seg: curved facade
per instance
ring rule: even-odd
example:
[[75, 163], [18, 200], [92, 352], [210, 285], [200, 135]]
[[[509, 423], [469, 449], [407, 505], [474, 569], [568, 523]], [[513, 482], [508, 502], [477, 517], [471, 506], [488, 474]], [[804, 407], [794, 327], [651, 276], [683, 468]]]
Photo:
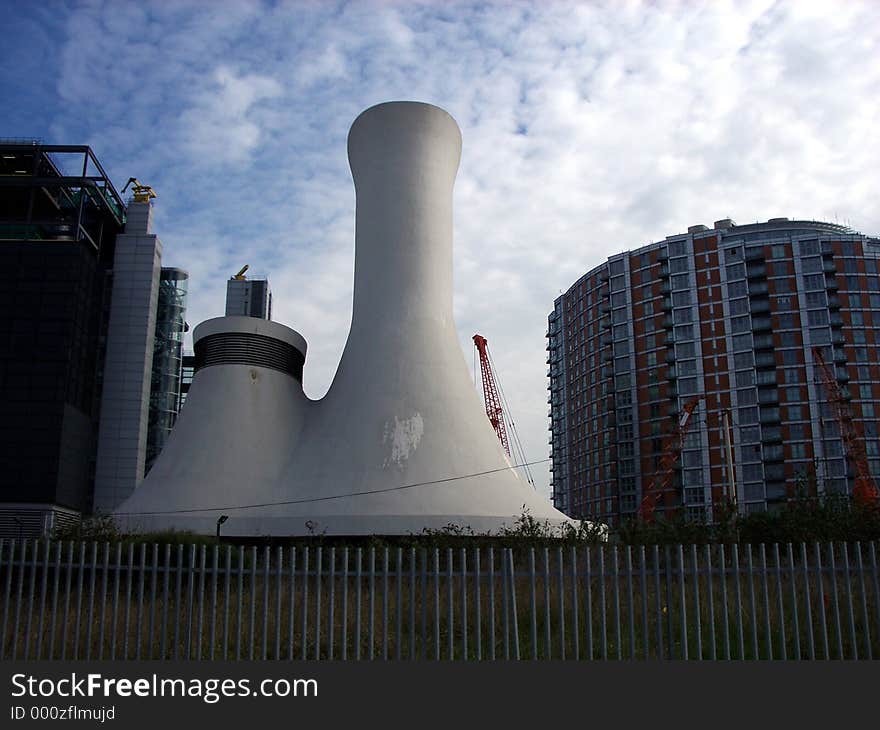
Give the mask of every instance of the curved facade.
[[814, 365], [813, 347], [820, 347], [850, 402], [857, 431], [863, 434], [872, 474], [880, 473], [877, 411], [880, 407], [880, 276], [880, 241], [835, 224], [779, 219], [740, 227], [725, 219], [632, 251], [616, 255], [583, 276], [555, 302], [548, 331], [554, 505], [572, 517], [590, 517], [613, 523], [636, 514], [643, 492], [655, 475], [665, 439], [687, 399], [703, 394], [674, 474], [675, 493], [666, 496], [658, 509], [685, 507], [691, 519], [712, 520], [714, 504], [735, 494], [741, 512], [765, 511], [798, 491], [848, 493], [852, 488], [852, 470], [848, 467], [837, 424]]
[[[524, 510], [537, 519], [558, 525], [568, 520], [514, 473], [481, 406], [457, 338], [452, 313], [452, 193], [461, 150], [460, 130], [450, 115], [435, 106], [411, 102], [392, 102], [367, 109], [353, 123], [347, 143], [356, 194], [354, 302], [351, 329], [334, 381], [322, 401], [309, 401], [296, 374], [267, 360], [270, 349], [256, 347], [255, 337], [264, 335], [295, 346], [302, 338], [278, 324], [253, 318], [229, 317], [203, 323], [195, 332], [198, 361], [200, 342], [223, 335], [211, 363], [206, 352], [174, 431], [146, 481], [116, 513], [133, 527], [148, 529], [174, 527], [212, 533], [219, 514], [229, 515], [223, 530], [227, 535], [368, 534], [408, 534], [455, 525], [486, 533], [513, 526]], [[241, 341], [242, 326], [250, 327], [250, 343]]]

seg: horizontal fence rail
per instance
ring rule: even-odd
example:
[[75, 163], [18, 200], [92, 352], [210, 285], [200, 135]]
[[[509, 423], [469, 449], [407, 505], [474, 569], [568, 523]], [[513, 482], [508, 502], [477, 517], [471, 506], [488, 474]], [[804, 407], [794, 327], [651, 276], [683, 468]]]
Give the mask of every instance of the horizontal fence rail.
[[136, 544], [0, 540], [0, 659], [284, 659], [336, 660], [653, 659], [871, 659], [880, 656], [880, 590], [877, 543], [479, 548], [272, 547]]

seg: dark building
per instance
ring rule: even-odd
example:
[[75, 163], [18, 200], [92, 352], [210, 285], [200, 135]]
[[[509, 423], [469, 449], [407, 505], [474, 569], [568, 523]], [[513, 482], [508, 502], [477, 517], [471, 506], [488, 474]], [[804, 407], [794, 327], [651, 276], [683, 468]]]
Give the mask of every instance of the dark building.
[[0, 504], [0, 516], [18, 528], [43, 530], [90, 507], [100, 395], [99, 384], [109, 305], [109, 279], [113, 261], [115, 236], [124, 226], [125, 205], [88, 146], [53, 146], [36, 143], [0, 142], [0, 263], [4, 279], [0, 291]]
[[740, 227], [725, 219], [629, 252], [616, 255], [583, 276], [555, 302], [548, 330], [553, 498], [557, 507], [574, 517], [596, 518], [613, 524], [636, 513], [645, 491], [657, 474], [665, 440], [689, 399], [701, 396], [673, 477], [674, 491], [664, 496], [659, 510], [684, 508], [692, 519], [712, 520], [714, 504], [735, 497], [741, 512], [771, 509], [799, 491], [846, 494], [852, 491], [853, 475], [814, 352], [819, 350], [849, 402], [856, 430], [863, 436], [870, 470], [879, 474], [880, 342], [880, 242], [839, 225], [782, 218]]

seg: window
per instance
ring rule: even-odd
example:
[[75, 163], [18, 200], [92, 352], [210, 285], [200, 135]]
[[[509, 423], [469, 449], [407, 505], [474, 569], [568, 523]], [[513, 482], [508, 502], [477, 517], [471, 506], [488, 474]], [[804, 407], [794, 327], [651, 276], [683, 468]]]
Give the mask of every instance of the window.
[[741, 334], [732, 336], [733, 348], [735, 350], [747, 350], [752, 348], [752, 336], [749, 332], [748, 334]]
[[787, 419], [792, 421], [803, 420], [803, 407], [799, 405], [793, 406], [788, 406], [786, 410], [787, 410]]
[[805, 289], [810, 290], [825, 289], [825, 277], [821, 274], [804, 275], [804, 285]]
[[676, 339], [693, 339], [693, 326], [690, 324], [686, 324], [682, 325], [679, 325], [674, 328], [674, 334]]
[[851, 313], [851, 322], [853, 326], [864, 326], [864, 317], [862, 312], [854, 309]]
[[777, 325], [779, 329], [793, 329], [798, 326], [796, 322], [794, 314], [778, 314], [777, 317]]
[[795, 308], [794, 305], [794, 298], [790, 296], [779, 296], [775, 298], [775, 303], [777, 311], [790, 311]]
[[622, 274], [624, 273], [625, 264], [623, 259], [617, 259], [609, 262], [610, 273], [612, 276]]
[[611, 295], [611, 301], [612, 307], [621, 307], [626, 305], [627, 299], [625, 291], [621, 291]]
[[625, 287], [625, 276], [615, 276], [611, 278], [610, 288], [612, 292], [617, 292], [622, 291]]
[[736, 385], [739, 387], [744, 387], [754, 385], [755, 381], [755, 374], [753, 370], [744, 370], [736, 373]]
[[809, 240], [799, 242], [799, 248], [801, 256], [819, 255], [819, 244], [818, 240]]
[[628, 337], [628, 324], [620, 324], [613, 327], [613, 335], [614, 339], [624, 339]]
[[687, 395], [697, 393], [697, 378], [683, 378], [679, 380], [679, 390], [682, 395]]
[[830, 344], [831, 340], [829, 328], [825, 327], [815, 328], [810, 330], [810, 342], [813, 344]]
[[738, 404], [741, 406], [755, 405], [757, 401], [757, 391], [753, 388], [747, 388], [749, 389], [738, 390], [737, 393]]
[[728, 282], [728, 293], [731, 298], [736, 297], [743, 296], [748, 293], [747, 285], [745, 281]]
[[747, 314], [749, 311], [749, 306], [748, 299], [744, 298], [742, 299], [730, 300], [730, 315], [738, 315]]
[[671, 283], [673, 289], [688, 289], [690, 286], [690, 278], [689, 274], [679, 274], [672, 276]]
[[739, 246], [734, 248], [729, 248], [725, 250], [725, 259], [729, 261], [736, 261], [742, 259], [742, 250]]
[[687, 305], [691, 303], [691, 294], [690, 290], [681, 291], [673, 293], [672, 298], [672, 302], [674, 306], [682, 306]]
[[770, 258], [775, 259], [786, 258], [786, 248], [784, 244], [775, 244], [771, 246]]
[[688, 307], [674, 310], [673, 314], [675, 323], [688, 323], [693, 321], [693, 317], [692, 310]]
[[686, 255], [686, 241], [672, 241], [667, 246], [667, 252], [670, 257]]
[[726, 269], [727, 275], [727, 280], [741, 279], [745, 277], [745, 266], [741, 263], [736, 264], [728, 265]]
[[754, 366], [754, 352], [742, 352], [734, 355], [734, 363], [736, 369], [742, 369], [752, 367]]
[[757, 407], [745, 407], [738, 409], [738, 420], [741, 425], [754, 424], [758, 422], [758, 411]]
[[741, 333], [749, 331], [750, 327], [750, 316], [741, 316], [739, 317], [734, 317], [730, 320], [731, 332], [736, 333]]
[[796, 332], [782, 332], [779, 334], [781, 347], [794, 347], [800, 345], [800, 333]]
[[775, 292], [782, 294], [787, 293], [791, 293], [792, 290], [791, 285], [791, 281], [788, 279], [776, 279], [774, 284]]
[[814, 273], [822, 271], [822, 263], [820, 257], [816, 256], [817, 257], [808, 257], [802, 259], [802, 269], [804, 273]]
[[692, 342], [678, 343], [675, 348], [676, 353], [679, 358], [686, 358], [695, 356], [695, 344]]
[[683, 360], [678, 363], [679, 370], [681, 375], [691, 375], [696, 373], [696, 360]]
[[680, 273], [684, 272], [688, 270], [688, 261], [687, 257], [683, 257], [679, 258], [674, 258], [670, 259], [670, 273]]
[[791, 402], [795, 402], [800, 400], [800, 387], [788, 387], [782, 389], [786, 401]]

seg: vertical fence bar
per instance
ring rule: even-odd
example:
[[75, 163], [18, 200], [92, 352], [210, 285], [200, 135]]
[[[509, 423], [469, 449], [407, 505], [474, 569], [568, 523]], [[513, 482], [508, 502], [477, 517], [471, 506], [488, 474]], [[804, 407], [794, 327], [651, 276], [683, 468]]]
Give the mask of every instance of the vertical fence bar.
[[642, 617], [642, 632], [643, 658], [648, 659], [650, 655], [650, 646], [648, 616], [649, 609], [648, 604], [647, 575], [646, 556], [645, 545], [639, 545], [639, 576], [640, 584]]
[[723, 543], [719, 545], [719, 569], [721, 588], [722, 621], [723, 635], [724, 659], [731, 660], [731, 655], [729, 621], [728, 603], [727, 596], [727, 573], [725, 547]]
[[[87, 662], [91, 657], [91, 649], [93, 634], [94, 610], [98, 561], [98, 545], [97, 541], [92, 541], [92, 549], [89, 585], [89, 592], [87, 612], [86, 638], [84, 655]], [[42, 633], [43, 617], [41, 600], [40, 621], [40, 637]], [[44, 587], [43, 594], [45, 593], [45, 586], [46, 576], [44, 571], [43, 582]], [[47, 540], [46, 545], [47, 558], [48, 558], [49, 544]]]
[[402, 634], [403, 618], [402, 588], [403, 578], [403, 548], [398, 546], [396, 556], [396, 607], [395, 611], [396, 625], [395, 658], [398, 662], [402, 659], [403, 647], [403, 638]]
[[276, 549], [276, 572], [275, 591], [276, 595], [274, 628], [275, 626], [274, 660], [279, 661], [282, 657], [281, 647], [282, 627], [283, 605], [283, 572], [284, 552], [283, 548], [280, 544]]
[[186, 626], [185, 637], [186, 645], [185, 658], [189, 661], [192, 657], [192, 643], [193, 617], [195, 602], [195, 577], [197, 548], [194, 544], [190, 546], [188, 566], [187, 587], [186, 618]]
[[591, 560], [590, 547], [586, 545], [584, 549], [585, 555], [584, 563], [585, 567], [585, 601], [586, 647], [587, 659], [592, 661], [594, 657], [593, 650], [593, 643], [592, 638], [593, 634], [592, 627], [592, 597]]
[[834, 546], [834, 542], [828, 542], [828, 570], [830, 581], [834, 622], [835, 635], [837, 646], [837, 658], [841, 660], [844, 658], [844, 652], [841, 621], [839, 607], [836, 564]]
[[356, 605], [355, 628], [355, 659], [360, 661], [361, 655], [361, 615], [362, 593], [362, 548], [358, 547], [356, 551]]
[[213, 661], [216, 653], [217, 605], [218, 599], [219, 563], [219, 545], [215, 544], [212, 548], [211, 589], [211, 599], [209, 627], [209, 646], [208, 659]]
[[580, 661], [579, 626], [578, 585], [577, 558], [577, 552], [576, 548], [573, 544], [570, 549], [570, 566], [571, 588], [572, 612], [572, 629], [574, 660]]
[[158, 543], [153, 543], [150, 576], [151, 581], [150, 585], [149, 616], [147, 633], [149, 644], [149, 652], [146, 659], [154, 659], [156, 644], [155, 631], [155, 614], [158, 609], [157, 586], [159, 562], [159, 547]]
[[243, 607], [244, 585], [245, 555], [245, 547], [240, 544], [238, 554], [237, 585], [236, 614], [235, 649], [235, 657], [236, 661], [241, 660], [241, 649], [243, 625]]
[[856, 631], [855, 618], [851, 582], [851, 577], [848, 548], [846, 541], [841, 543], [842, 551], [844, 576], [844, 580], [850, 635], [850, 639], [852, 647], [852, 659], [858, 660], [858, 641]]
[[793, 546], [790, 541], [787, 545], [787, 552], [789, 572], [791, 584], [792, 628], [794, 659], [801, 660], [799, 619], [798, 609], [796, 573], [794, 559]]
[[296, 576], [296, 546], [291, 546], [290, 550], [288, 612], [288, 661], [293, 661], [295, 654], [295, 598]]
[[[83, 595], [83, 591], [84, 575], [86, 563], [86, 545], [84, 541], [80, 541], [80, 556], [79, 567], [77, 573], [77, 591], [73, 657], [74, 660], [79, 659], [80, 631], [81, 626]], [[35, 556], [31, 584], [31, 599], [33, 594], [33, 580], [36, 567], [36, 554]], [[38, 540], [34, 540], [35, 554], [39, 544]], [[27, 642], [29, 638], [26, 634], [26, 642], [25, 649], [27, 652]], [[31, 610], [31, 602], [29, 602], [29, 621]]]
[[687, 614], [685, 584], [685, 568], [683, 547], [680, 543], [677, 547], [678, 557], [679, 587], [680, 614], [681, 622], [681, 658], [685, 660], [689, 659], [688, 650], [688, 633]]
[[616, 544], [612, 548], [612, 568], [613, 598], [615, 617], [615, 634], [616, 656], [618, 660], [622, 659], [622, 632], [621, 628], [619, 579], [620, 577], [619, 569], [618, 550]]
[[[86, 661], [92, 658], [92, 627], [94, 622], [95, 588], [96, 573], [98, 569], [98, 543], [94, 541], [92, 551], [92, 584], [89, 593], [89, 624], [86, 634]], [[99, 609], [100, 613], [98, 635], [98, 652], [96, 658], [100, 660], [104, 650], [104, 617], [107, 592], [107, 568], [110, 561], [110, 543], [104, 542], [104, 568], [102, 577], [103, 585]], [[40, 615], [40, 626], [43, 626], [42, 605]], [[46, 577], [44, 573], [43, 578], [44, 594], [45, 590]], [[48, 543], [46, 543], [46, 555], [48, 558]], [[39, 659], [39, 648], [37, 648], [37, 658]], [[48, 560], [46, 566], [47, 570], [49, 566]]]
[[632, 552], [631, 546], [627, 544], [625, 554], [627, 593], [628, 642], [629, 644], [629, 656], [630, 660], [635, 659], [635, 619], [634, 615], [635, 611], [634, 602]]
[[529, 548], [529, 569], [530, 591], [530, 623], [531, 633], [532, 655], [533, 660], [538, 660], [537, 627], [536, 584], [535, 561], [535, 550], [533, 546]]
[[[15, 612], [12, 635], [12, 661], [16, 660], [17, 656], [20, 633], [21, 608], [23, 599], [24, 579], [28, 539], [24, 538], [21, 542], [17, 588], [17, 596], [15, 606]], [[67, 585], [64, 616], [61, 633], [62, 641], [62, 661], [65, 657], [65, 653], [71, 578], [73, 563], [73, 544], [71, 540], [69, 554], [69, 569], [67, 573]]]
[[[710, 654], [709, 659], [715, 661], [717, 657], [716, 646], [714, 603], [713, 569], [711, 547], [707, 544], [704, 549], [704, 560], [706, 567], [706, 592], [707, 614], [709, 629]], [[698, 645], [700, 640], [699, 632], [698, 634]], [[696, 577], [695, 582], [699, 583]]]
[[506, 558], [506, 554], [507, 548], [502, 548], [500, 557], [501, 565], [502, 593], [503, 627], [503, 639], [504, 659], [508, 660], [510, 656], [509, 631], [509, 612], [508, 581], [507, 570], [508, 572], [508, 562]]
[[454, 588], [453, 579], [453, 553], [451, 548], [447, 548], [447, 633], [447, 653], [450, 660], [454, 659], [454, 599], [453, 592]]
[[[68, 541], [68, 553], [66, 577], [65, 583], [66, 585], [64, 603], [63, 616], [60, 635], [61, 645], [61, 660], [66, 659], [67, 651], [68, 626], [71, 590], [73, 567], [74, 549], [74, 545], [73, 541]], [[16, 615], [15, 628], [15, 637], [18, 633], [18, 615]], [[21, 565], [23, 572], [24, 560], [24, 550], [22, 550]], [[21, 580], [19, 583], [19, 605], [21, 600]], [[13, 661], [15, 658], [15, 643], [13, 645]], [[22, 541], [23, 548], [27, 541]], [[116, 613], [114, 610], [114, 623]], [[23, 573], [19, 577], [23, 577]], [[12, 640], [16, 642], [16, 638]]]
[[862, 547], [860, 542], [855, 542], [856, 558], [856, 565], [859, 577], [862, 613], [862, 622], [864, 629], [866, 656], [868, 660], [873, 660], [872, 651], [871, 636], [868, 611], [867, 602], [867, 595], [864, 574], [864, 568], [862, 556]]
[[764, 613], [765, 634], [767, 645], [767, 660], [773, 660], [773, 643], [770, 614], [770, 600], [768, 584], [768, 568], [766, 558], [766, 549], [764, 543], [760, 543], [759, 552], [761, 566], [762, 586]]
[[160, 651], [159, 659], [164, 660], [168, 658], [166, 654], [169, 599], [169, 586], [171, 566], [171, 545], [166, 543], [164, 557], [163, 592], [162, 617], [161, 624]]
[[382, 561], [383, 572], [382, 589], [382, 624], [383, 628], [382, 633], [382, 657], [383, 661], [388, 661], [388, 655], [389, 605], [388, 597], [389, 591], [388, 579], [389, 563], [389, 557], [388, 546], [386, 545], [383, 550]]
[[263, 569], [262, 573], [263, 583], [263, 596], [262, 603], [263, 613], [261, 631], [261, 660], [266, 661], [268, 650], [268, 631], [270, 575], [271, 565], [271, 549], [269, 545], [265, 545], [263, 553]]
[[462, 575], [461, 580], [461, 627], [462, 649], [462, 660], [467, 662], [468, 656], [468, 624], [467, 601], [467, 569], [466, 550], [463, 546], [460, 550], [460, 558]]
[[223, 610], [223, 627], [222, 650], [221, 658], [224, 660], [229, 660], [229, 633], [230, 615], [231, 589], [231, 578], [232, 546], [227, 544], [225, 552]]
[[694, 602], [694, 618], [695, 628], [696, 656], [697, 660], [703, 660], [702, 635], [702, 618], [699, 579], [699, 570], [697, 549], [695, 544], [691, 544], [691, 556]]
[[[53, 583], [53, 589], [51, 615], [48, 659], [52, 660], [55, 659], [55, 630], [58, 619], [58, 604], [60, 589], [60, 578], [62, 562], [63, 543], [60, 540], [56, 545], [55, 572]], [[7, 602], [9, 597], [9, 582], [12, 572], [12, 564], [14, 556], [11, 549], [10, 558], [9, 573], [7, 577]], [[14, 548], [14, 539], [11, 543], [10, 548]], [[60, 640], [64, 641], [64, 635], [62, 632]], [[0, 652], [0, 658], [5, 658], [2, 652]], [[4, 614], [4, 635], [5, 633], [5, 616]]]
[[667, 655], [669, 659], [674, 659], [674, 646], [675, 642], [674, 631], [673, 600], [672, 586], [674, 569], [672, 562], [670, 545], [664, 546], [664, 574], [665, 596], [666, 602], [665, 607], [667, 630]]
[[604, 553], [604, 546], [600, 545], [598, 549], [598, 569], [599, 591], [600, 613], [600, 631], [602, 644], [601, 651], [601, 656], [603, 660], [608, 660], [606, 607], [605, 584]]
[[[102, 661], [104, 654], [104, 647], [105, 625], [107, 621], [106, 612], [107, 595], [109, 579], [110, 561], [110, 545], [109, 541], [105, 541], [104, 546], [104, 555], [99, 620], [99, 628], [97, 659]], [[49, 657], [51, 660], [51, 651]]]
[[[45, 611], [48, 588], [48, 575], [50, 567], [51, 547], [51, 542], [47, 539], [45, 543], [45, 553], [42, 569], [38, 620], [36, 638], [35, 659], [39, 661], [42, 657], [42, 649], [45, 621]], [[89, 637], [87, 642], [86, 659], [90, 659], [92, 609], [94, 598], [94, 575], [97, 568], [97, 543], [94, 543], [94, 552], [92, 566], [91, 596], [89, 607]], [[0, 539], [0, 551], [2, 551], [2, 539]]]
[[747, 571], [750, 617], [750, 621], [752, 632], [752, 647], [753, 659], [759, 659], [758, 626], [754, 580], [753, 561], [753, 553], [752, 544], [747, 544]]
[[[10, 607], [12, 579], [15, 564], [14, 557], [16, 540], [12, 538], [7, 543], [5, 539], [0, 538], [0, 559], [2, 559], [4, 547], [8, 546], [8, 558], [6, 566], [6, 581], [2, 627], [2, 632], [0, 632], [0, 660], [6, 660], [6, 637]], [[54, 638], [54, 630], [50, 638], [50, 649], [49, 658], [52, 659], [52, 642]], [[57, 578], [59, 571], [56, 569], [56, 587], [57, 585]], [[13, 631], [13, 638], [16, 634]]]
[[481, 572], [480, 547], [474, 547], [474, 594], [475, 616], [475, 631], [476, 661], [482, 661], [482, 647], [481, 624], [482, 620], [481, 605]]
[[322, 607], [323, 561], [323, 548], [319, 545], [316, 550], [315, 563], [315, 648], [314, 659], [319, 661], [321, 654]]
[[874, 595], [875, 618], [876, 622], [875, 627], [880, 633], [880, 579], [878, 579], [878, 572], [876, 542], [872, 542], [870, 546], [871, 570]]
[[374, 657], [375, 629], [375, 547], [371, 545], [369, 556], [369, 594], [368, 611], [369, 617], [368, 640], [368, 659], [373, 661]]
[[745, 659], [744, 623], [742, 612], [743, 608], [742, 603], [741, 578], [740, 574], [739, 555], [738, 544], [734, 543], [732, 546], [732, 568], [734, 580], [735, 597], [736, 605], [736, 620], [738, 644], [739, 653], [737, 657], [741, 660]]
[[409, 604], [409, 657], [411, 661], [415, 661], [416, 657], [416, 557], [416, 549], [413, 545], [410, 549], [410, 565]]
[[141, 543], [138, 587], [138, 604], [136, 610], [136, 631], [135, 656], [136, 660], [140, 660], [142, 640], [143, 614], [146, 562], [146, 543]]
[[[33, 607], [36, 590], [36, 579], [40, 541], [36, 537], [33, 541], [34, 547], [30, 573], [27, 614], [23, 653], [23, 657], [26, 662], [30, 658], [31, 630], [33, 619]], [[85, 543], [82, 543], [82, 556], [79, 580], [79, 584], [77, 620], [77, 642], [78, 644], [79, 632], [80, 609], [82, 598], [82, 583], [83, 579], [82, 575], [85, 565]]]
[[[252, 546], [251, 551], [251, 565], [249, 585], [249, 611], [248, 634], [248, 660], [254, 660], [256, 637], [256, 583], [258, 563], [258, 551], [257, 546]], [[305, 631], [303, 631], [303, 645], [305, 648]]]
[[516, 575], [513, 556], [513, 549], [509, 548], [507, 554], [509, 565], [510, 587], [509, 586], [510, 594], [513, 640], [514, 648], [514, 657], [518, 662], [520, 659], [520, 653], [518, 623], [518, 615], [516, 598], [515, 577]]
[[807, 556], [806, 543], [801, 543], [801, 554], [805, 599], [805, 620], [808, 631], [807, 632], [809, 659], [814, 661], [816, 657], [811, 600], [810, 580]]
[[420, 550], [420, 565], [421, 569], [420, 584], [420, 598], [421, 610], [420, 614], [421, 632], [421, 649], [420, 656], [423, 661], [427, 660], [428, 656], [428, 631], [427, 624], [428, 602], [428, 557], [427, 548], [423, 547]]
[[328, 591], [328, 630], [327, 628], [328, 639], [327, 658], [332, 661], [334, 657], [335, 619], [334, 613], [335, 605], [336, 560], [336, 546], [330, 548], [329, 566]]
[[817, 579], [819, 617], [822, 636], [822, 640], [825, 660], [830, 659], [830, 647], [825, 606], [825, 601], [824, 582], [820, 548], [819, 542], [814, 542], [814, 549], [815, 567]]
[[[121, 549], [123, 545], [119, 544], [117, 551], [114, 598], [113, 609], [113, 634], [111, 642], [111, 660], [116, 658], [116, 647], [117, 643], [116, 634], [118, 619], [117, 605], [120, 599], [119, 594], [119, 590], [121, 581], [122, 557]], [[128, 597], [130, 594], [130, 585], [129, 585], [123, 598], [125, 605], [123, 610], [124, 614], [124, 620], [122, 629], [123, 633], [123, 659], [127, 658], [128, 607]], [[133, 545], [129, 544], [129, 562], [131, 562], [131, 552], [133, 549]], [[130, 582], [131, 569], [129, 566], [128, 573], [128, 581]], [[68, 572], [68, 581], [71, 576]], [[72, 549], [69, 556], [72, 557]], [[67, 609], [65, 604], [65, 615]], [[62, 660], [64, 655], [62, 650]], [[65, 626], [67, 622], [65, 617]]]
[[566, 657], [566, 644], [565, 615], [564, 608], [565, 604], [564, 597], [564, 571], [562, 550], [561, 546], [557, 547], [558, 585], [559, 621], [560, 628], [559, 633], [560, 659], [565, 661]]
[[544, 622], [545, 644], [545, 659], [552, 659], [551, 612], [550, 581], [549, 554], [549, 548], [545, 547], [543, 551], [543, 571], [542, 575], [544, 591]]
[[307, 660], [307, 654], [308, 605], [309, 582], [308, 578], [309, 568], [309, 546], [303, 548], [302, 577], [302, 599], [301, 604], [302, 608], [301, 625], [301, 660]]
[[144, 583], [146, 579], [147, 565], [147, 543], [141, 542], [141, 561], [138, 579], [138, 604], [135, 613], [135, 637], [134, 658], [139, 661], [141, 657], [141, 636], [143, 632], [144, 606]]
[[488, 638], [489, 658], [494, 661], [496, 656], [495, 639], [495, 586], [494, 563], [494, 548], [490, 546], [488, 554], [489, 563], [488, 576], [489, 598], [489, 621], [488, 628], [489, 634]]
[[343, 548], [342, 570], [343, 569], [342, 615], [341, 658], [344, 662], [347, 660], [348, 621], [348, 594], [349, 572], [349, 549], [347, 546]]
[[662, 601], [660, 577], [660, 569], [659, 546], [655, 544], [653, 547], [653, 566], [655, 597], [656, 619], [657, 653], [657, 658], [662, 660], [666, 656], [664, 647]]
[[440, 578], [439, 549], [434, 547], [433, 562], [434, 560], [434, 638], [435, 660], [440, 660], [441, 656], [440, 650], [441, 648], [440, 625], [440, 588], [439, 584]]
[[[774, 570], [776, 578], [777, 608], [779, 620], [780, 657], [784, 662], [788, 658], [787, 651], [787, 640], [785, 628], [785, 622], [782, 574], [780, 552], [778, 543], [774, 543], [773, 548], [774, 566]], [[770, 631], [768, 626], [768, 632]]]
[[182, 587], [183, 559], [183, 544], [177, 546], [177, 551], [175, 566], [175, 584], [174, 607], [173, 649], [173, 657], [176, 662], [180, 657], [180, 615]]

